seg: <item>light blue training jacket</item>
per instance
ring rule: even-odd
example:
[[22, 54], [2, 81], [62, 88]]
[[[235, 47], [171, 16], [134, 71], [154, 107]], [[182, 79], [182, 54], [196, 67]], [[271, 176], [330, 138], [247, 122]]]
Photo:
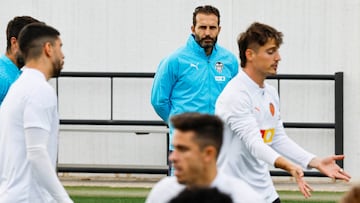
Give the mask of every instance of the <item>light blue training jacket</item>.
[[194, 112], [214, 114], [216, 100], [218, 96], [224, 88], [227, 83], [238, 73], [238, 63], [237, 59], [231, 52], [220, 46], [216, 43], [211, 55], [207, 56], [204, 50], [195, 40], [193, 35], [191, 34], [185, 46], [180, 48], [160, 62], [158, 69], [155, 75], [151, 95], [151, 103], [157, 113], [165, 122], [169, 124], [170, 132], [170, 150], [172, 150], [172, 135], [173, 129], [169, 122], [170, 116], [186, 112]]
[[17, 66], [5, 55], [1, 55], [0, 58], [0, 107], [10, 87], [15, 80], [19, 77], [21, 72]]

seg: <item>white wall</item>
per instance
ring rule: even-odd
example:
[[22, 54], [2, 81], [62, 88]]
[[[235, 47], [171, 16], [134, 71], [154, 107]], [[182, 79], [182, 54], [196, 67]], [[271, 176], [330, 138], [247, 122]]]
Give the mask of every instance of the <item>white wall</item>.
[[[345, 169], [350, 172], [355, 180], [360, 180], [358, 169], [360, 165], [360, 152], [357, 122], [360, 117], [360, 67], [360, 12], [360, 1], [356, 0], [341, 1], [337, 0], [256, 0], [252, 1], [236, 0], [221, 1], [159, 0], [155, 1], [135, 0], [13, 0], [0, 2], [0, 31], [0, 49], [4, 52], [6, 44], [4, 32], [8, 21], [16, 15], [31, 15], [59, 29], [64, 45], [63, 49], [66, 57], [64, 71], [154, 72], [159, 61], [170, 52], [184, 44], [189, 34], [192, 21], [192, 11], [197, 5], [212, 4], [220, 8], [222, 29], [218, 42], [237, 55], [236, 40], [237, 35], [255, 20], [270, 24], [284, 33], [284, 43], [280, 50], [282, 55], [279, 73], [296, 74], [332, 74], [339, 71], [344, 71], [344, 97]], [[282, 89], [282, 116], [284, 121], [300, 121], [333, 122], [333, 87], [331, 83], [307, 83], [288, 82]], [[107, 119], [109, 115], [109, 88], [109, 81], [100, 79], [61, 79], [60, 112], [62, 118], [89, 118]], [[151, 108], [148, 99], [152, 81], [121, 79], [115, 81], [116, 102], [115, 113], [116, 119], [159, 119]], [[289, 134], [306, 148], [323, 156], [332, 152], [333, 132], [328, 130], [312, 132], [297, 130], [288, 130]], [[94, 137], [88, 138], [84, 133], [75, 138], [62, 131], [60, 157], [63, 162], [73, 162], [80, 161], [71, 156], [74, 152], [73, 140], [90, 144], [79, 149], [78, 153], [83, 154], [91, 148]], [[103, 163], [107, 156], [119, 152], [111, 149], [108, 154], [104, 153], [101, 157], [94, 157], [89, 161]], [[158, 146], [164, 146], [160, 138], [147, 141]], [[108, 144], [95, 150], [106, 151]], [[164, 156], [153, 162], [162, 164]], [[139, 157], [138, 162], [145, 162], [147, 157]], [[129, 144], [136, 143], [136, 139], [132, 139]], [[115, 159], [107, 161], [112, 164]], [[134, 108], [133, 104], [140, 105]], [[158, 151], [153, 153], [163, 153]]]

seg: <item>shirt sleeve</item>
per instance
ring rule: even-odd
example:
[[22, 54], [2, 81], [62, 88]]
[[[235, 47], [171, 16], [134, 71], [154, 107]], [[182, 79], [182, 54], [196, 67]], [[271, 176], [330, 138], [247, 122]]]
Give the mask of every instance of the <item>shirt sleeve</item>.
[[176, 76], [175, 78], [174, 70], [176, 65], [174, 62], [170, 63], [169, 59], [165, 59], [160, 62], [160, 63], [157, 71], [154, 78], [151, 94], [151, 103], [155, 111], [164, 121], [168, 123], [171, 107], [171, 100], [170, 100], [172, 92], [173, 87], [176, 81]]
[[283, 126], [283, 122], [279, 119], [275, 132], [276, 133], [273, 140], [272, 147], [272, 148], [285, 157], [296, 163], [300, 165], [304, 168], [308, 168], [308, 165], [311, 160], [316, 156], [308, 152], [301, 147], [291, 139], [287, 136]]
[[38, 128], [25, 128], [25, 134], [27, 153], [28, 159], [30, 164], [32, 168], [32, 172], [34, 177], [39, 184], [48, 191], [51, 196], [58, 202], [65, 203], [71, 203], [73, 202], [69, 197], [67, 193], [57, 177], [55, 170], [52, 166], [51, 161], [49, 155], [47, 151], [47, 143], [49, 134], [46, 130]]
[[264, 161], [269, 164], [274, 165], [275, 161], [280, 155], [274, 150], [269, 146], [263, 142], [261, 138], [260, 129], [257, 122], [256, 118], [252, 110], [251, 102], [250, 101], [250, 97], [246, 91], [236, 92], [236, 96], [230, 95], [226, 96], [232, 96], [232, 99], [223, 100], [219, 101], [218, 105], [220, 108], [217, 114], [224, 119], [224, 122], [228, 124], [233, 133], [234, 131], [235, 139], [241, 139], [248, 151], [256, 158]]

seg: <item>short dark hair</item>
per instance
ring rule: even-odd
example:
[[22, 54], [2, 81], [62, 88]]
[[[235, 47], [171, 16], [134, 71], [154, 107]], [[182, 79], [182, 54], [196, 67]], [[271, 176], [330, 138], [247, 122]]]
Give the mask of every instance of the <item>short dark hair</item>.
[[206, 5], [204, 6], [200, 6], [196, 7], [193, 13], [193, 26], [196, 26], [196, 18], [197, 14], [201, 13], [204, 14], [213, 14], [217, 16], [218, 20], [218, 25], [220, 25], [220, 13], [218, 9], [210, 5]]
[[9, 51], [11, 47], [11, 38], [14, 37], [17, 39], [22, 28], [31, 23], [38, 22], [40, 21], [30, 16], [16, 16], [10, 21], [9, 22], [7, 26], [6, 33], [7, 45], [6, 50]]
[[171, 118], [171, 123], [174, 127], [174, 128], [184, 132], [191, 131], [195, 131], [195, 139], [201, 148], [208, 146], [214, 146], [217, 150], [217, 154], [219, 154], [221, 148], [223, 137], [223, 123], [221, 119], [217, 116], [213, 115], [196, 113], [191, 112], [189, 113], [185, 113], [176, 115]]
[[216, 188], [192, 188], [190, 189], [186, 188], [169, 202], [170, 203], [222, 203], [233, 203], [232, 199], [231, 199], [230, 195], [224, 193], [220, 191]]
[[19, 41], [19, 46], [20, 50], [24, 57], [25, 61], [29, 58], [36, 58], [40, 56], [42, 50], [42, 46], [45, 42], [49, 42], [53, 44], [60, 34], [56, 29], [43, 23], [31, 23], [23, 28], [20, 33], [18, 41]]
[[245, 55], [246, 49], [251, 48], [255, 50], [260, 46], [264, 46], [270, 39], [274, 39], [276, 44], [278, 47], [282, 44], [283, 40], [283, 38], [282, 40], [283, 34], [272, 27], [268, 25], [256, 22], [252, 24], [251, 24], [249, 28], [244, 32], [239, 35], [237, 43], [238, 43], [239, 52], [239, 56], [241, 61], [241, 67], [245, 67], [247, 60]]

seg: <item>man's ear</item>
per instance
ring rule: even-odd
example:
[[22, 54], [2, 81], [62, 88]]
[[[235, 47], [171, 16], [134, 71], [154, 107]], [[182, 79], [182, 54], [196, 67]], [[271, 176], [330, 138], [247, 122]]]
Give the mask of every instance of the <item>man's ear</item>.
[[18, 49], [18, 45], [19, 46], [17, 42], [17, 39], [15, 37], [11, 37], [10, 39], [11, 47], [11, 51], [14, 51], [14, 49]]
[[246, 49], [245, 54], [247, 60], [250, 61], [254, 58], [255, 54], [255, 51], [251, 49]]
[[11, 45], [16, 45], [17, 43], [17, 39], [15, 37], [11, 37], [10, 40]]
[[52, 54], [52, 49], [53, 47], [51, 43], [50, 42], [46, 42], [43, 46], [43, 48], [45, 55], [50, 57]]
[[205, 161], [209, 162], [215, 159], [216, 159], [217, 153], [217, 151], [215, 147], [213, 146], [206, 146], [203, 151], [204, 153], [204, 157]]

